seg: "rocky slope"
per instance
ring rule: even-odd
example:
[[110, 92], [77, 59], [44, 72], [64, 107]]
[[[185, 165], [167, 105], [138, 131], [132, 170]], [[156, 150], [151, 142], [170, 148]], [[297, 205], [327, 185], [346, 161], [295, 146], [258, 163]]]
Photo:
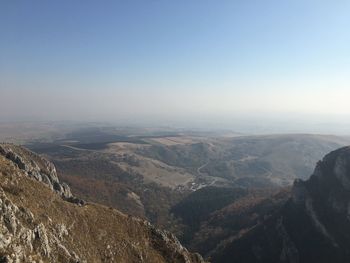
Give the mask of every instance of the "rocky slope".
[[350, 147], [345, 147], [326, 155], [323, 160], [318, 163], [313, 174], [309, 180], [305, 181], [299, 180], [294, 183], [290, 199], [275, 212], [267, 216], [261, 216], [258, 223], [243, 233], [233, 236], [218, 248], [212, 256], [212, 262], [288, 262], [292, 263], [313, 262], [350, 262]]
[[125, 215], [114, 209], [91, 203], [87, 203], [72, 195], [68, 186], [59, 182], [54, 166], [46, 160], [23, 148], [10, 144], [0, 144], [0, 262], [157, 262], [204, 262], [198, 254], [189, 253], [172, 234], [159, 230], [146, 221]]

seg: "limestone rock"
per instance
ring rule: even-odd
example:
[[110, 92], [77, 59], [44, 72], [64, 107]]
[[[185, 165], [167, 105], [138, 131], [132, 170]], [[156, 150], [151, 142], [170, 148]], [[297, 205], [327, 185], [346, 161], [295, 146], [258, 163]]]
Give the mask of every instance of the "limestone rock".
[[127, 216], [116, 210], [92, 203], [87, 204], [82, 200], [72, 195], [68, 185], [59, 182], [54, 165], [43, 158], [23, 148], [9, 144], [0, 144], [0, 262], [9, 262], [18, 263], [22, 262], [39, 263], [49, 262], [76, 263], [110, 263], [114, 262], [131, 263], [135, 262], [156, 263], [205, 263], [199, 255], [191, 253], [181, 245], [177, 239], [171, 234], [157, 229], [149, 223], [137, 218]]
[[84, 201], [78, 198], [73, 196], [70, 189], [68, 185], [64, 183], [60, 183], [57, 174], [55, 167], [53, 164], [45, 159], [38, 156], [26, 149], [16, 146], [12, 144], [2, 144], [0, 147], [0, 154], [7, 158], [7, 159], [11, 161], [20, 169], [24, 171], [26, 175], [39, 181], [45, 184], [60, 195], [66, 200], [74, 203], [79, 205], [83, 205], [86, 203]]

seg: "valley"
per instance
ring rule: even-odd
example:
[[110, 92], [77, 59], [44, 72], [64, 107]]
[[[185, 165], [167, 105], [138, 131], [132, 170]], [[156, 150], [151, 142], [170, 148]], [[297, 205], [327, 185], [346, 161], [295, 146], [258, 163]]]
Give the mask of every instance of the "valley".
[[161, 132], [142, 134], [142, 131], [128, 135], [127, 131], [117, 132], [110, 128], [94, 129], [79, 130], [51, 142], [28, 142], [27, 147], [47, 158], [55, 164], [60, 178], [71, 186], [73, 192], [86, 200], [103, 204], [128, 214], [149, 220], [161, 228], [171, 231], [188, 247], [194, 251], [199, 252], [207, 258], [211, 258], [232, 236], [240, 235], [260, 222], [262, 217], [272, 214], [288, 200], [293, 182], [297, 179], [307, 179], [312, 173], [315, 165], [326, 153], [350, 143], [348, 138], [324, 135], [296, 134], [283, 135], [239, 136], [228, 137], [217, 134], [204, 134], [192, 132]]
[[0, 1], [0, 263], [350, 263], [350, 50], [350, 1], [243, 1], [171, 1], [167, 0], [135, 1], [44, 1]]

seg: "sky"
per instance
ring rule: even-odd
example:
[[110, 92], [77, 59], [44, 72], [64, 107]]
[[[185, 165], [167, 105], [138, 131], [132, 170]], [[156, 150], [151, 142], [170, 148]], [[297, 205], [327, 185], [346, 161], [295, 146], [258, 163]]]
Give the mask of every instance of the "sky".
[[302, 122], [328, 123], [338, 121], [346, 124], [350, 113], [350, 9], [350, 1], [344, 0], [323, 1], [293, 0], [123, 0], [108, 1], [74, 0], [47, 1], [35, 0], [1, 0], [0, 8], [0, 120], [49, 120], [128, 121], [149, 120], [155, 123], [172, 123], [181, 122], [193, 123], [210, 122], [227, 127], [237, 119], [264, 122], [275, 120], [298, 123]]

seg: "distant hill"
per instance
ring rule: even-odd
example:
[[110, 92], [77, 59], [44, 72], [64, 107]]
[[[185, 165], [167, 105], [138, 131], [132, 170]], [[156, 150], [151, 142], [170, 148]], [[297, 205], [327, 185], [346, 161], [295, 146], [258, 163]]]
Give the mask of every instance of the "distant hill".
[[192, 192], [206, 187], [260, 189], [278, 189], [292, 184], [295, 179], [299, 178], [306, 179], [312, 174], [313, 168], [319, 159], [326, 153], [349, 143], [348, 139], [336, 136], [291, 134], [287, 135], [224, 137], [211, 137], [206, 135], [193, 133], [189, 134], [144, 134], [133, 131], [137, 136], [129, 135], [126, 130], [121, 133], [112, 133], [111, 128], [105, 129], [84, 129], [69, 133], [65, 138], [49, 143], [41, 143], [35, 142], [28, 144], [29, 148], [51, 160], [56, 166], [60, 177], [72, 187], [73, 192], [87, 200], [101, 203], [118, 209], [126, 213], [147, 219], [159, 226], [178, 232], [181, 218], [172, 213], [171, 209], [185, 198]]
[[300, 178], [305, 179], [309, 177], [312, 172], [315, 165], [322, 156], [331, 151], [350, 143], [348, 138], [334, 136], [301, 134], [288, 134], [284, 135], [244, 136], [228, 138], [223, 137], [215, 138], [204, 138], [199, 142], [169, 145], [159, 144], [146, 147], [142, 147], [137, 150], [138, 154], [161, 161], [169, 165], [183, 168], [207, 181], [207, 185], [217, 184], [221, 185], [224, 183], [241, 187], [255, 187], [262, 188], [277, 187], [291, 185], [295, 179]]

